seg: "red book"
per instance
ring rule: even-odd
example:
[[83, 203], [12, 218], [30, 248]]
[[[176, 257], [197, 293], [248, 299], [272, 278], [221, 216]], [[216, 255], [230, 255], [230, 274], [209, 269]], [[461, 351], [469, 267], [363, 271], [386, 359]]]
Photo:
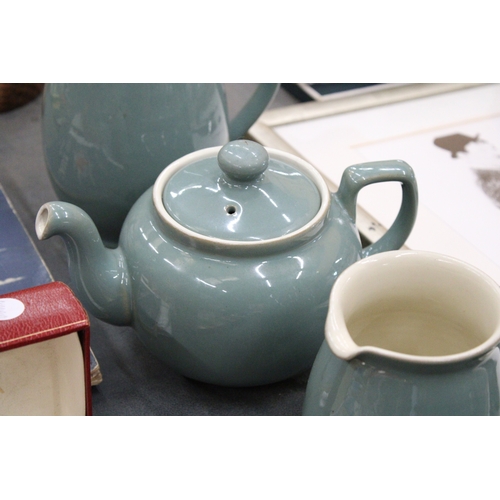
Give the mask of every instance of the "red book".
[[0, 296], [0, 415], [92, 415], [90, 368], [90, 328], [88, 315], [69, 287], [59, 281], [10, 293]]

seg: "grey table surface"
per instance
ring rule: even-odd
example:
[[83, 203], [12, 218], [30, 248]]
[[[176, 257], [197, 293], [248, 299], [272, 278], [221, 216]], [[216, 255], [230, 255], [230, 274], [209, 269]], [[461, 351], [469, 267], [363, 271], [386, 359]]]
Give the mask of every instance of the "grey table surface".
[[[147, 351], [140, 342], [131, 328], [109, 325], [91, 316], [91, 346], [100, 365], [103, 378], [102, 384], [92, 388], [93, 412], [95, 416], [116, 415], [216, 415], [233, 416], [275, 415], [279, 416], [300, 415], [308, 377], [307, 373], [280, 383], [255, 388], [225, 388], [202, 383], [187, 379], [171, 370]], [[36, 236], [34, 223], [37, 211], [43, 203], [57, 199], [47, 175], [42, 150], [41, 123], [42, 99], [40, 97], [26, 105], [9, 112], [0, 114], [0, 182], [39, 252], [46, 263], [54, 279], [71, 285], [67, 267], [66, 248], [59, 237], [40, 242]], [[252, 90], [252, 85], [231, 85], [227, 86], [230, 113], [236, 112], [241, 103]], [[281, 89], [271, 107], [293, 104], [295, 100]]]

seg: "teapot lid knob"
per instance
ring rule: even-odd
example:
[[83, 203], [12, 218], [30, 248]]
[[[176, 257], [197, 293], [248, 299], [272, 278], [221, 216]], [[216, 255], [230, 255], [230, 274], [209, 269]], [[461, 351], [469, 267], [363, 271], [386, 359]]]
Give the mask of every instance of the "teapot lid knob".
[[220, 168], [230, 179], [235, 181], [246, 182], [254, 180], [261, 176], [268, 167], [269, 157], [268, 153], [264, 147], [255, 142], [247, 140], [237, 140], [228, 143], [219, 151], [217, 159]]

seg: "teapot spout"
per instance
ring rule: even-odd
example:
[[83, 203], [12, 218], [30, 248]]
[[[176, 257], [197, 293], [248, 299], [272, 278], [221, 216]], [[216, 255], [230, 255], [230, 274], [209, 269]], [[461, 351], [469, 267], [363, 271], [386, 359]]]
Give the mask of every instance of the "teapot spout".
[[83, 210], [72, 204], [63, 202], [50, 202], [43, 205], [39, 210], [36, 218], [35, 227], [38, 238], [44, 240], [56, 235], [61, 236], [66, 245], [68, 251], [69, 271], [74, 291], [86, 309], [94, 316], [106, 322], [117, 325], [129, 325], [131, 321], [130, 290], [129, 276], [125, 259], [120, 248], [110, 249], [105, 247], [95, 225], [91, 219]]

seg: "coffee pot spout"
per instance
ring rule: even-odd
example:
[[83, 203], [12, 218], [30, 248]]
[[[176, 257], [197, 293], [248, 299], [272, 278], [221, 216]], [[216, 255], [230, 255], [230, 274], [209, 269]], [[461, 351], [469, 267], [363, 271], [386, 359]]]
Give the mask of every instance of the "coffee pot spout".
[[68, 251], [69, 269], [72, 286], [77, 296], [88, 311], [96, 317], [106, 322], [118, 325], [128, 325], [131, 321], [130, 290], [129, 276], [125, 259], [120, 248], [110, 249], [105, 247], [97, 229], [91, 218], [83, 210], [72, 204], [58, 201], [44, 204], [39, 210], [36, 218], [35, 227], [37, 235], [40, 240], [47, 239], [55, 235], [61, 236], [66, 245]]

